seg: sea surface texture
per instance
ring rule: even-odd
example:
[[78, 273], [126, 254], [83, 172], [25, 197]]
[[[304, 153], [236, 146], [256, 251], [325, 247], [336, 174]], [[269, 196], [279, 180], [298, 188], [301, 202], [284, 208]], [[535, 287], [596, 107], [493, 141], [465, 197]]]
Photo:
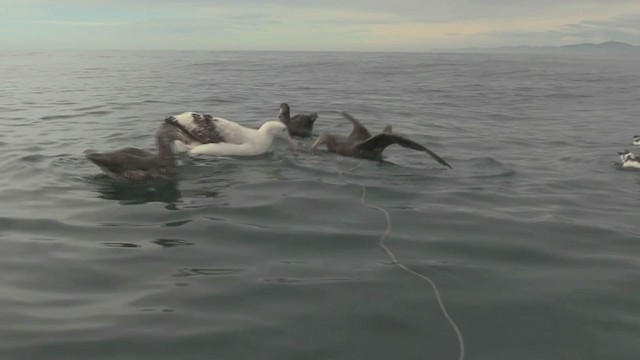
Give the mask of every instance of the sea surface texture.
[[[617, 152], [628, 148], [640, 155], [640, 147], [630, 146], [632, 135], [640, 135], [640, 58], [537, 55], [353, 53], [88, 51], [2, 52], [0, 58], [0, 356], [1, 360], [37, 360], [364, 359], [459, 359], [458, 337], [444, 317], [430, 284], [400, 269], [377, 244], [388, 226], [383, 212], [360, 202], [385, 209], [392, 223], [386, 244], [400, 262], [437, 283], [447, 310], [464, 336], [465, 360], [640, 359], [640, 171], [622, 169]], [[181, 157], [176, 180], [133, 184], [111, 180], [84, 157], [84, 150], [109, 151], [128, 146], [154, 150], [154, 130], [170, 115], [196, 110], [253, 127], [277, 118], [280, 102], [289, 102], [293, 114], [318, 112], [312, 139], [295, 139], [304, 150], [295, 154], [279, 139], [268, 154], [255, 157]], [[347, 135], [352, 127], [338, 112], [348, 111], [376, 133], [389, 123], [395, 131], [431, 148], [454, 167], [444, 169], [426, 154], [397, 146], [387, 147], [385, 163], [342, 157], [320, 149], [312, 153], [309, 146], [322, 132]]]

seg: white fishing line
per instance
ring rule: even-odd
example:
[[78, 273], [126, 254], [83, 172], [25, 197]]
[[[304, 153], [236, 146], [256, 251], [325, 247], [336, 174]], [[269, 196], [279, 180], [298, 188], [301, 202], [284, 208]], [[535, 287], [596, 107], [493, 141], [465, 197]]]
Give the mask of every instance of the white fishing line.
[[[386, 246], [385, 242], [386, 238], [390, 235], [392, 228], [391, 218], [388, 212], [382, 207], [370, 204], [366, 202], [366, 186], [360, 185], [362, 192], [360, 201], [363, 206], [380, 211], [386, 217], [386, 228], [383, 234], [380, 236], [378, 244], [388, 256], [392, 263], [404, 271], [415, 276], [428, 283], [433, 290], [442, 313], [450, 324], [457, 336], [459, 347], [459, 360], [463, 360], [465, 355], [465, 350], [463, 334], [462, 333], [457, 325], [446, 309], [443, 299], [435, 282], [427, 276], [419, 273], [409, 268], [402, 263], [398, 261], [394, 253]], [[347, 171], [351, 171], [359, 167], [361, 162], [354, 167]], [[339, 175], [342, 177], [342, 171], [339, 171]]]

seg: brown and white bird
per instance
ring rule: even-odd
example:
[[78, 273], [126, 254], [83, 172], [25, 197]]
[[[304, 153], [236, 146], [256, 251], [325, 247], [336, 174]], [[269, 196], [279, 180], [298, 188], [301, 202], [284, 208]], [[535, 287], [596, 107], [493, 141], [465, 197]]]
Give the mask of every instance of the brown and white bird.
[[640, 158], [639, 158], [634, 154], [627, 149], [626, 149], [622, 152], [617, 152], [620, 157], [622, 161], [622, 167], [625, 168], [639, 168], [640, 170]]
[[191, 155], [242, 156], [254, 156], [263, 154], [271, 149], [274, 138], [278, 137], [286, 140], [292, 150], [297, 150], [298, 146], [291, 138], [285, 125], [279, 121], [267, 121], [257, 129], [248, 128], [237, 123], [220, 117], [214, 117], [210, 115], [191, 112], [187, 112], [165, 118], [164, 123], [176, 128], [189, 135], [190, 141], [178, 141], [179, 149], [187, 152]]

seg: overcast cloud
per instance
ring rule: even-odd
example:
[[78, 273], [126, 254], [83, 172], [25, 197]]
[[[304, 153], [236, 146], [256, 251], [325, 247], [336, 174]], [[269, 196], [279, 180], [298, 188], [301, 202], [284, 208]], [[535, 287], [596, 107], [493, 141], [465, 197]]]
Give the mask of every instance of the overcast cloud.
[[560, 45], [583, 42], [622, 41], [640, 45], [640, 2], [636, 0], [540, 0], [536, 1], [514, 0], [325, 0], [310, 1], [288, 0], [259, 1], [253, 0], [0, 0], [0, 17], [2, 21], [0, 44], [2, 48], [42, 49], [73, 48], [248, 50], [360, 50], [387, 51], [424, 51], [433, 48], [448, 48], [519, 45]]

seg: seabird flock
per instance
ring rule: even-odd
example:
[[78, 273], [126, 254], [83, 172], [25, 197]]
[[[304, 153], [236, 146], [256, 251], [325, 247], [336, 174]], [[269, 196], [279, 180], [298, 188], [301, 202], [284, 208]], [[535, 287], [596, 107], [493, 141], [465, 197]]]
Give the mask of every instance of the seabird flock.
[[[279, 121], [267, 121], [257, 129], [246, 127], [224, 118], [193, 112], [187, 112], [166, 118], [157, 130], [155, 136], [157, 153], [129, 147], [111, 152], [101, 153], [87, 150], [86, 158], [102, 169], [105, 174], [114, 179], [137, 181], [152, 179], [168, 179], [176, 175], [176, 153], [186, 153], [192, 155], [245, 156], [261, 155], [268, 151], [276, 137], [286, 140], [293, 151], [300, 151], [299, 146], [292, 140], [292, 136], [306, 138], [311, 137], [314, 124], [318, 117], [317, 113], [296, 115], [291, 118], [289, 105], [283, 102], [280, 106]], [[320, 135], [310, 148], [314, 150], [323, 145], [331, 152], [341, 155], [380, 161], [385, 148], [393, 144], [427, 153], [442, 165], [451, 168], [449, 164], [437, 154], [426, 147], [393, 132], [391, 126], [387, 125], [381, 133], [373, 135], [358, 120], [348, 113], [342, 111], [341, 115], [353, 125], [352, 131], [346, 138], [324, 133]]]
[[[279, 121], [267, 121], [257, 129], [246, 127], [224, 118], [193, 112], [187, 112], [166, 118], [157, 130], [155, 135], [157, 154], [140, 149], [129, 147], [106, 153], [101, 153], [90, 150], [86, 152], [87, 159], [97, 165], [111, 178], [132, 181], [139, 181], [151, 179], [168, 179], [176, 175], [176, 153], [187, 153], [191, 155], [248, 156], [260, 155], [269, 151], [276, 137], [286, 140], [292, 150], [301, 151], [298, 145], [291, 137], [308, 138], [312, 136], [313, 127], [318, 117], [318, 113], [290, 115], [290, 106], [286, 103], [281, 103], [279, 114]], [[346, 137], [326, 133], [322, 133], [311, 146], [312, 152], [323, 145], [330, 152], [345, 156], [381, 161], [384, 149], [393, 144], [427, 153], [440, 164], [445, 167], [452, 168], [444, 159], [426, 147], [393, 132], [391, 125], [387, 125], [381, 133], [372, 135], [360, 121], [347, 112], [342, 112], [341, 115], [353, 125], [351, 133]], [[618, 154], [622, 162], [622, 168], [640, 168], [640, 157], [626, 149]], [[633, 137], [631, 145], [640, 146], [640, 134]]]

